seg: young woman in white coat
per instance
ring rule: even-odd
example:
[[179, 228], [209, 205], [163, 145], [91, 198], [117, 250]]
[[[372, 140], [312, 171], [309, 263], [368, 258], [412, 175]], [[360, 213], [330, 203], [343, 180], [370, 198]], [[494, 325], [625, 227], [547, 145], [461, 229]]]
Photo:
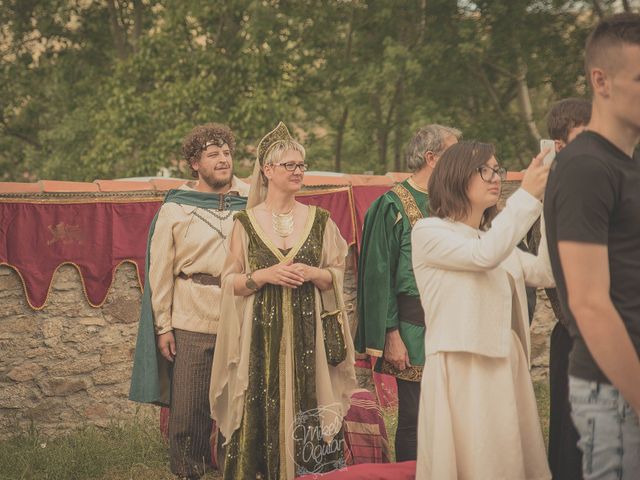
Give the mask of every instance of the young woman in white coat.
[[422, 480], [485, 479], [489, 480], [550, 479], [549, 472], [529, 368], [530, 338], [525, 286], [549, 287], [554, 285], [544, 237], [537, 257], [515, 248], [542, 212], [542, 199], [549, 168], [542, 165], [542, 155], [534, 158], [519, 187], [507, 201], [499, 215], [496, 208], [507, 172], [497, 164], [492, 145], [465, 141], [449, 148], [440, 159], [429, 181], [429, 204], [432, 216], [417, 222], [412, 234], [413, 266], [426, 318], [426, 361], [422, 379], [418, 434], [418, 454], [416, 478]]

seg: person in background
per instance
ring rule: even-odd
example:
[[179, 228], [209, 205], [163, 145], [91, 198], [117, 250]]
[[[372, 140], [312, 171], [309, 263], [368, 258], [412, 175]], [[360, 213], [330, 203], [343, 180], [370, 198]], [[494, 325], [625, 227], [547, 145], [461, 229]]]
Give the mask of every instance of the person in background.
[[[552, 330], [550, 341], [549, 373], [550, 389], [550, 406], [548, 456], [550, 467], [554, 480], [582, 480], [582, 456], [577, 444], [579, 438], [571, 418], [568, 388], [568, 361], [572, 343], [565, 317], [562, 312], [556, 290], [547, 288], [546, 293], [558, 321]], [[589, 122], [591, 114], [591, 102], [585, 99], [575, 98], [568, 98], [559, 101], [552, 106], [547, 117], [547, 127], [550, 139], [554, 141], [557, 154], [581, 133]]]
[[408, 146], [408, 167], [413, 173], [408, 179], [398, 184], [371, 205], [365, 217], [358, 269], [358, 324], [355, 341], [357, 351], [367, 353], [377, 359], [376, 371], [396, 376], [398, 399], [398, 423], [395, 441], [396, 461], [416, 460], [416, 439], [420, 385], [424, 360], [424, 316], [411, 266], [411, 247], [410, 236], [414, 224], [428, 214], [428, 197], [427, 186], [430, 176], [444, 151], [462, 136], [459, 130], [434, 124], [420, 128]]

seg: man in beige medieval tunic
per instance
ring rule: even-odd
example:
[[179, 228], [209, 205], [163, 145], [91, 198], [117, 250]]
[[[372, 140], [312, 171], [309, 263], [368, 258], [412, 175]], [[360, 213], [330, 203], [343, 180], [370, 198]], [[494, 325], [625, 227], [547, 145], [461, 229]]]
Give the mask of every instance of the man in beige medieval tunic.
[[[184, 140], [183, 153], [198, 180], [194, 188], [184, 186], [168, 193], [150, 233], [149, 250], [148, 284], [153, 323], [160, 363], [170, 362], [170, 383], [160, 378], [160, 398], [133, 394], [136, 387], [132, 381], [131, 399], [162, 404], [170, 402], [169, 434], [171, 471], [181, 478], [199, 478], [211, 460], [210, 436], [211, 428], [209, 401], [209, 384], [220, 309], [220, 276], [228, 248], [228, 237], [231, 231], [234, 211], [244, 208], [249, 187], [233, 176], [232, 156], [235, 145], [234, 135], [228, 127], [216, 123], [195, 127]], [[170, 395], [166, 398], [162, 382], [169, 387]], [[135, 378], [138, 361], [136, 357]], [[164, 368], [159, 367], [160, 376]]]

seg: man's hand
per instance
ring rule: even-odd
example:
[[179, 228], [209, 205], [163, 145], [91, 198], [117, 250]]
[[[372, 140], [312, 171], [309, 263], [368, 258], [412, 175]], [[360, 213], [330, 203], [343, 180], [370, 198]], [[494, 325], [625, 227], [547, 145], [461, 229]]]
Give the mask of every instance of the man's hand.
[[401, 338], [398, 330], [394, 330], [386, 333], [386, 339], [384, 349], [384, 358], [398, 370], [402, 371], [411, 366], [407, 349]]
[[173, 363], [176, 352], [175, 340], [172, 330], [163, 334], [157, 336], [157, 341], [158, 349], [159, 349], [163, 357], [169, 361]]

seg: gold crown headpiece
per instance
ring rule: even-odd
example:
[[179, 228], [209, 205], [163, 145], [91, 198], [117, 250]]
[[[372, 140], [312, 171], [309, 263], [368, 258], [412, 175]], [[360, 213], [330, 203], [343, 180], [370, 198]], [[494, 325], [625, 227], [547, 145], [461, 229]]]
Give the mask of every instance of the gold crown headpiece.
[[267, 154], [273, 146], [280, 142], [293, 140], [286, 125], [280, 121], [276, 127], [262, 138], [259, 143], [257, 149], [257, 159], [262, 167]]

